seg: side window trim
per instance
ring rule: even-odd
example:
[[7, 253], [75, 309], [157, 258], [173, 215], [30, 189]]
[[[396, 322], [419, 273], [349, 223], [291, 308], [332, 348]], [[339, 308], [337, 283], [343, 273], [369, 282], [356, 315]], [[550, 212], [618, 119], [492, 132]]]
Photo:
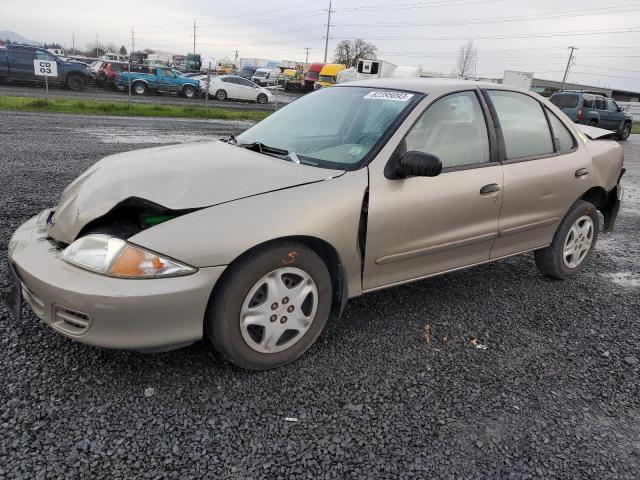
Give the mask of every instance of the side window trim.
[[477, 87], [471, 87], [458, 90], [451, 91], [434, 98], [420, 113], [416, 119], [407, 130], [401, 141], [398, 145], [406, 144], [405, 140], [406, 138], [430, 107], [440, 100], [452, 95], [463, 93], [471, 93], [475, 95], [482, 111], [488, 138], [489, 150], [489, 161], [485, 162], [466, 165], [446, 167], [442, 168], [442, 174], [451, 172], [479, 168], [483, 168], [491, 166], [495, 166], [500, 164], [499, 155], [493, 141], [497, 140], [491, 136], [496, 133], [493, 129], [493, 123], [489, 124], [482, 96], [479, 92]]
[[[554, 149], [558, 156], [567, 154], [575, 152], [578, 148], [578, 142], [571, 128], [568, 128], [560, 118], [556, 115], [547, 107], [543, 105], [543, 109], [547, 118], [550, 127]], [[556, 138], [554, 134], [553, 126], [551, 122], [551, 115], [553, 115], [556, 119], [565, 129], [569, 134], [573, 142], [573, 146], [571, 149], [563, 151], [559, 150], [560, 146], [558, 142], [556, 142]]]
[[504, 91], [522, 94], [528, 96], [537, 102], [541, 109], [543, 110], [551, 138], [554, 152], [546, 154], [507, 159], [506, 154], [506, 146], [502, 129], [496, 111], [489, 94], [489, 89], [481, 89], [484, 98], [487, 103], [496, 126], [496, 134], [498, 139], [500, 155], [500, 162], [503, 164], [509, 164], [530, 161], [558, 156], [559, 154], [556, 150], [554, 138], [549, 119], [547, 115], [546, 108], [539, 100], [522, 92], [505, 89], [491, 89], [495, 91]]

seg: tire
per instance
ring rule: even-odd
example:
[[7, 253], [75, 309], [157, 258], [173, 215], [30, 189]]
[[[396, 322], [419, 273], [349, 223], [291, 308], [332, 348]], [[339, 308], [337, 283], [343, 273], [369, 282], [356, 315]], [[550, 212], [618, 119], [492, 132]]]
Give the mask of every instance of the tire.
[[632, 127], [630, 122], [626, 122], [623, 126], [622, 130], [617, 133], [617, 138], [622, 141], [623, 141], [627, 140], [631, 133], [631, 129]]
[[[553, 238], [552, 245], [534, 252], [534, 256], [537, 267], [544, 274], [553, 278], [563, 280], [571, 278], [578, 274], [588, 262], [597, 241], [600, 224], [599, 218], [595, 205], [579, 199], [569, 210], [561, 222]], [[576, 248], [571, 248], [572, 244]]]
[[[210, 299], [205, 318], [205, 332], [217, 351], [237, 366], [250, 370], [264, 370], [279, 367], [292, 362], [304, 353], [315, 341], [323, 329], [329, 316], [332, 299], [332, 284], [326, 264], [314, 251], [303, 245], [289, 241], [258, 247], [230, 266]], [[242, 318], [252, 319], [243, 324]]]
[[598, 121], [595, 119], [591, 119], [588, 124], [589, 126], [596, 127], [598, 126]]
[[266, 94], [262, 93], [260, 93], [257, 98], [257, 102], [260, 104], [264, 104], [268, 103], [268, 98]]
[[141, 95], [140, 96], [144, 95], [148, 92], [148, 88], [146, 84], [142, 82], [134, 82], [132, 85], [132, 92], [137, 95]]
[[218, 89], [215, 94], [215, 98], [222, 101], [227, 99], [227, 93], [225, 90], [221, 89]]
[[76, 91], [80, 91], [84, 90], [86, 86], [86, 82], [85, 78], [80, 75], [76, 74], [69, 74], [66, 79], [65, 84], [69, 90]]
[[194, 87], [190, 85], [188, 85], [183, 88], [182, 93], [182, 94], [185, 98], [192, 99], [196, 97], [197, 93]]

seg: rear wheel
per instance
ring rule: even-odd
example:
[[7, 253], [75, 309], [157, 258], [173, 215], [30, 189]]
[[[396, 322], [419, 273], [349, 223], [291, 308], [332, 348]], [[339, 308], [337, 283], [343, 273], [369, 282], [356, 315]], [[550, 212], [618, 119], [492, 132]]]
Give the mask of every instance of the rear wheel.
[[619, 140], [627, 140], [630, 135], [631, 131], [631, 124], [632, 123], [628, 122], [624, 124], [622, 129], [618, 132], [617, 136]]
[[221, 89], [217, 90], [215, 95], [216, 99], [221, 100], [226, 100], [227, 98], [227, 93], [225, 90]]
[[599, 230], [599, 217], [594, 205], [580, 199], [570, 209], [560, 224], [553, 238], [551, 245], [547, 247], [534, 252], [535, 261], [538, 268], [541, 272], [551, 277], [564, 280], [573, 277], [582, 270], [588, 261], [596, 244]]
[[330, 312], [332, 296], [332, 285], [327, 267], [323, 261], [313, 250], [295, 242], [284, 242], [257, 249], [233, 264], [225, 274], [221, 284], [215, 291], [210, 300], [205, 321], [205, 330], [214, 347], [229, 360], [242, 368], [254, 370], [263, 370], [282, 366], [298, 358], [313, 344], [324, 327]]
[[190, 85], [186, 85], [183, 89], [182, 93], [185, 98], [191, 99], [195, 98], [197, 92], [196, 91], [194, 87]]
[[68, 89], [74, 91], [80, 91], [85, 89], [86, 83], [85, 79], [81, 75], [75, 74], [70, 74], [67, 78], [65, 83]]
[[132, 86], [132, 90], [134, 94], [139, 95], [144, 95], [146, 94], [148, 89], [145, 83], [141, 82], [135, 82]]
[[260, 104], [264, 104], [268, 103], [268, 98], [266, 94], [262, 93], [260, 93], [257, 98], [257, 102]]

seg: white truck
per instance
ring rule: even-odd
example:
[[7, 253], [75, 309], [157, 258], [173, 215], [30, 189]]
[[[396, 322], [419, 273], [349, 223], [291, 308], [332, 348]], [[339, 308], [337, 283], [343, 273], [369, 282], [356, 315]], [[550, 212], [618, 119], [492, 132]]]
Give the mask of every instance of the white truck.
[[361, 80], [373, 78], [401, 78], [420, 77], [421, 71], [420, 67], [404, 66], [399, 66], [383, 60], [367, 60], [359, 59], [355, 67], [344, 70], [338, 73], [337, 83], [343, 83], [351, 81]]
[[521, 88], [526, 90], [530, 90], [532, 85], [533, 75], [535, 75], [531, 72], [513, 71], [505, 70], [503, 75], [503, 79], [502, 84]]

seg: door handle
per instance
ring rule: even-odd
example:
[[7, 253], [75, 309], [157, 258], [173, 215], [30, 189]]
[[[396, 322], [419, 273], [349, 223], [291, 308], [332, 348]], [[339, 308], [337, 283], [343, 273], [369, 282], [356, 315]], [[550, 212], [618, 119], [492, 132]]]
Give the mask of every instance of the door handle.
[[582, 178], [586, 177], [589, 173], [589, 171], [585, 168], [581, 168], [577, 170], [576, 169], [575, 176], [577, 178]]
[[497, 183], [494, 183], [483, 186], [480, 190], [480, 194], [483, 195], [488, 195], [500, 191], [500, 187]]

